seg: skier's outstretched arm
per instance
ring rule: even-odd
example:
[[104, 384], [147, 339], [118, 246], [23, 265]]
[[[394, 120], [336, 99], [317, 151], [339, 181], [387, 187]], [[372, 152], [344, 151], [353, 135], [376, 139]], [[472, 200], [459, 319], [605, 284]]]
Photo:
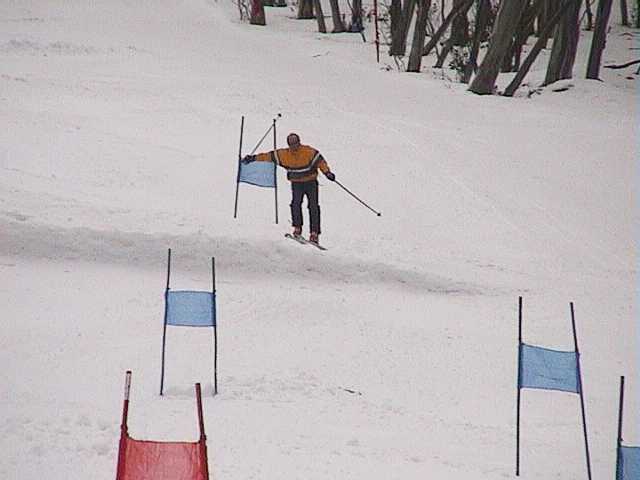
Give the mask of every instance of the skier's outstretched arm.
[[283, 149], [281, 149], [271, 151], [257, 154], [253, 155], [247, 155], [242, 159], [242, 163], [247, 164], [256, 161], [266, 161], [273, 162], [280, 165], [279, 158], [279, 152]]

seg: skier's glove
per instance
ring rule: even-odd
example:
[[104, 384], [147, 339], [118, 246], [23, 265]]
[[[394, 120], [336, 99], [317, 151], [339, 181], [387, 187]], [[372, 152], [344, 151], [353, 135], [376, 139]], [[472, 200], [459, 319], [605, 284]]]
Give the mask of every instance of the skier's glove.
[[335, 174], [329, 171], [325, 175], [327, 179], [331, 181], [335, 181]]
[[242, 157], [241, 163], [246, 164], [247, 164], [251, 163], [255, 161], [255, 156], [253, 155], [246, 155], [243, 159]]

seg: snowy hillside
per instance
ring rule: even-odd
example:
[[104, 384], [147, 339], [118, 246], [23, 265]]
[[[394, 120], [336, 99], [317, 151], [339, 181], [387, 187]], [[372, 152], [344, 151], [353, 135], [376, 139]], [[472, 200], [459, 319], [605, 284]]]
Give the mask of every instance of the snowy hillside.
[[[583, 31], [572, 88], [559, 94], [548, 88], [530, 98], [477, 97], [436, 73], [406, 74], [376, 64], [373, 45], [352, 34], [319, 35], [314, 21], [296, 21], [291, 9], [267, 9], [267, 28], [240, 23], [235, 5], [226, 0], [68, 0], [6, 0], [0, 4], [0, 248], [0, 293], [5, 331], [0, 337], [0, 479], [113, 480], [115, 474], [125, 369], [134, 371], [129, 428], [135, 438], [195, 441], [198, 431], [192, 383], [202, 381], [211, 478], [222, 480], [272, 479], [502, 479], [514, 476], [517, 331], [517, 298], [524, 296], [524, 340], [569, 351], [573, 346], [568, 302], [575, 302], [594, 479], [614, 478], [618, 376], [627, 375], [624, 440], [640, 445], [640, 338], [637, 305], [638, 80], [627, 70], [602, 70], [604, 83], [583, 80], [591, 35]], [[246, 116], [244, 154], [250, 151], [279, 111], [278, 144], [290, 130], [321, 151], [339, 180], [383, 214], [378, 218], [329, 181], [320, 179], [324, 252], [288, 241], [290, 190], [281, 171], [278, 192], [280, 223], [273, 223], [274, 192], [241, 184], [238, 219], [233, 218], [240, 118]], [[529, 390], [523, 392], [521, 479], [586, 479], [578, 396]], [[158, 396], [167, 248], [173, 248], [172, 287], [205, 290], [211, 287], [210, 257], [216, 257], [219, 325], [219, 396], [211, 396], [211, 331], [171, 328], [167, 340], [166, 396]], [[639, 32], [613, 25], [603, 63], [632, 61]], [[544, 77], [545, 52], [528, 81]]]

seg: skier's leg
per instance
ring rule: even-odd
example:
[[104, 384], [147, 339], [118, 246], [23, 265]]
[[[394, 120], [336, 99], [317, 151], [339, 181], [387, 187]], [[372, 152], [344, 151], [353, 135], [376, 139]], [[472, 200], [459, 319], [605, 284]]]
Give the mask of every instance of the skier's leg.
[[308, 182], [306, 191], [307, 195], [308, 205], [310, 220], [310, 231], [317, 234], [321, 234], [320, 221], [320, 217], [319, 194], [318, 183], [316, 180]]
[[303, 224], [302, 207], [301, 208], [304, 195], [304, 187], [301, 183], [297, 182], [291, 182], [292, 192], [292, 200], [290, 205], [291, 211], [291, 215], [292, 223], [293, 227], [300, 230]]

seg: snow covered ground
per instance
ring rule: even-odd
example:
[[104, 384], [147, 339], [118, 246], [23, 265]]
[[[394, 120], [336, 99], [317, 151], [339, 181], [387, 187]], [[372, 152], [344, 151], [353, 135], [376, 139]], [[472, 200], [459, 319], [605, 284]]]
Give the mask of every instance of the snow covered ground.
[[[4, 332], [0, 337], [0, 479], [115, 479], [124, 371], [134, 370], [129, 428], [134, 438], [195, 440], [198, 433], [192, 383], [202, 381], [212, 479], [498, 479], [514, 476], [517, 327], [517, 297], [523, 295], [526, 342], [571, 350], [570, 300], [574, 302], [580, 343], [594, 479], [613, 478], [619, 375], [627, 375], [625, 441], [640, 445], [639, 330], [637, 304], [638, 81], [631, 70], [602, 70], [604, 83], [583, 80], [591, 33], [582, 35], [573, 88], [559, 94], [548, 88], [530, 98], [477, 97], [437, 73], [405, 74], [376, 65], [373, 45], [352, 34], [319, 36], [312, 21], [295, 21], [291, 9], [268, 9], [266, 29], [239, 23], [235, 6], [226, 0], [66, 0], [4, 0], [0, 5], [0, 287]], [[245, 154], [281, 111], [278, 144], [292, 130], [323, 153], [340, 181], [384, 214], [378, 218], [329, 181], [320, 180], [325, 252], [287, 241], [289, 190], [283, 175], [279, 180], [280, 225], [273, 222], [273, 191], [241, 185], [238, 219], [233, 214], [240, 116], [246, 115]], [[523, 391], [522, 479], [586, 479], [579, 402], [575, 394]], [[219, 311], [219, 396], [211, 397], [210, 331], [169, 329], [165, 398], [158, 396], [166, 251], [173, 248], [172, 287], [210, 289], [210, 257], [216, 256]], [[604, 54], [604, 64], [633, 60], [639, 32], [614, 26]], [[543, 77], [547, 51], [531, 73], [530, 84]]]

